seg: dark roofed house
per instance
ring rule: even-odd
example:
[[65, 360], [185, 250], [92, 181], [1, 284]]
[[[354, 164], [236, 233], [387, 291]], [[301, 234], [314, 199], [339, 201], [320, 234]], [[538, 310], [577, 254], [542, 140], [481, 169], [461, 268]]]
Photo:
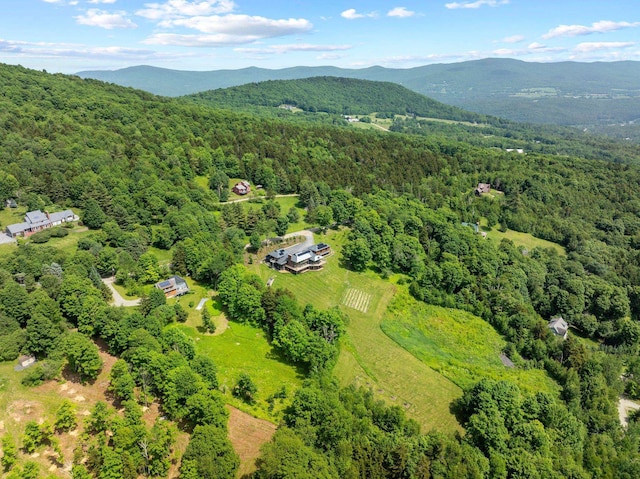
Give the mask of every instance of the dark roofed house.
[[250, 184], [248, 181], [244, 180], [235, 184], [232, 190], [234, 193], [240, 195], [244, 195], [248, 194], [251, 190]]
[[171, 277], [166, 280], [156, 283], [155, 287], [162, 290], [167, 298], [173, 297], [180, 296], [187, 293], [190, 290], [185, 280], [179, 276], [176, 275]]
[[7, 199], [6, 202], [6, 207], [13, 208], [17, 208], [18, 205], [14, 199]]
[[491, 189], [491, 185], [488, 183], [478, 183], [476, 190], [475, 188], [475, 193], [476, 195], [480, 195], [484, 193], [489, 193]]
[[289, 248], [276, 250], [268, 254], [265, 259], [266, 264], [279, 271], [287, 271], [296, 274], [322, 269], [326, 262], [322, 259], [331, 252], [330, 246], [324, 243], [320, 243], [311, 246], [307, 249], [299, 250], [299, 245]]
[[288, 255], [285, 249], [279, 249], [270, 253], [266, 256], [265, 261], [269, 266], [277, 270], [282, 270], [288, 259]]
[[548, 327], [550, 328], [554, 335], [561, 337], [565, 340], [567, 338], [569, 327], [568, 323], [561, 317], [556, 317], [549, 320]]
[[320, 243], [313, 245], [308, 249], [311, 251], [320, 256], [327, 256], [331, 251], [330, 247], [328, 244], [324, 243]]

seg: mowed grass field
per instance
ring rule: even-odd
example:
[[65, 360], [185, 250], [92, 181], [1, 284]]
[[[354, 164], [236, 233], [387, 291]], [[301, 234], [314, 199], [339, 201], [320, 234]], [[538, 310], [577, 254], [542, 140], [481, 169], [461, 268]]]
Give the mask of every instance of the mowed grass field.
[[462, 388], [468, 388], [483, 378], [514, 381], [523, 390], [531, 392], [543, 391], [556, 395], [559, 389], [558, 385], [546, 375], [544, 371], [536, 369], [524, 370], [505, 366], [499, 356], [507, 343], [486, 321], [465, 311], [440, 307], [418, 302], [404, 290], [393, 299], [382, 323], [382, 330], [391, 338], [415, 356]]
[[539, 238], [527, 233], [518, 232], [513, 230], [508, 230], [504, 232], [499, 231], [497, 227], [490, 229], [487, 226], [486, 219], [482, 218], [480, 224], [481, 230], [486, 232], [489, 239], [499, 242], [503, 239], [508, 239], [517, 245], [523, 246], [530, 251], [535, 248], [550, 248], [555, 250], [562, 256], [567, 255], [564, 247], [558, 244]]
[[[220, 389], [224, 394], [227, 403], [255, 417], [277, 422], [281, 418], [282, 410], [290, 401], [304, 378], [304, 372], [287, 363], [269, 343], [262, 330], [245, 324], [231, 322], [222, 334], [203, 334], [198, 328], [187, 324], [175, 326], [194, 339], [197, 352], [208, 356], [217, 364]], [[252, 405], [247, 404], [232, 396], [232, 391], [241, 373], [247, 373], [257, 386], [256, 402]], [[273, 409], [269, 405], [268, 398], [279, 391], [283, 386], [287, 389], [287, 398], [275, 402]], [[220, 323], [216, 321], [218, 328]]]
[[335, 252], [327, 260], [327, 264], [322, 271], [295, 275], [275, 272], [263, 264], [254, 264], [247, 266], [266, 282], [271, 277], [276, 278], [272, 287], [290, 289], [302, 304], [311, 304], [319, 308], [339, 307], [349, 318], [346, 337], [342, 343], [340, 355], [334, 371], [342, 385], [355, 384], [371, 388], [377, 397], [404, 408], [409, 416], [417, 420], [425, 431], [432, 429], [448, 432], [460, 429], [449, 409], [450, 402], [462, 394], [462, 390], [452, 382], [436, 372], [384, 334], [380, 327], [383, 316], [396, 291], [396, 285], [389, 281], [381, 279], [372, 272], [356, 273], [339, 266], [340, 251], [347, 238], [348, 230], [341, 230], [315, 236], [316, 242], [327, 242]]

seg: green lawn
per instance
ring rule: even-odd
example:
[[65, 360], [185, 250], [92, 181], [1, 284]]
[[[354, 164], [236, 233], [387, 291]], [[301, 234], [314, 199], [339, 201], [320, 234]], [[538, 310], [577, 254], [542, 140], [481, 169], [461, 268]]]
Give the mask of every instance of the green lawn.
[[[221, 390], [225, 393], [225, 398], [228, 403], [254, 416], [276, 422], [280, 419], [283, 407], [288, 404], [294, 393], [300, 386], [303, 376], [303, 372], [288, 364], [271, 346], [262, 330], [248, 325], [227, 321], [217, 298], [207, 286], [197, 282], [190, 278], [186, 278], [190, 289], [189, 293], [181, 297], [168, 299], [167, 303], [171, 305], [178, 303], [189, 313], [186, 323], [175, 325], [195, 340], [197, 351], [212, 358], [218, 367], [218, 376]], [[232, 396], [231, 392], [241, 372], [247, 372], [258, 387], [257, 401], [255, 405], [248, 405]], [[218, 329], [218, 335], [205, 334], [202, 328], [201, 310], [195, 310], [202, 298], [209, 298], [205, 305]], [[284, 401], [278, 400], [272, 411], [266, 400], [283, 386], [287, 387], [289, 399]]]
[[511, 240], [517, 245], [523, 246], [530, 251], [535, 248], [551, 248], [556, 250], [561, 255], [566, 255], [565, 249], [559, 244], [535, 237], [531, 234], [508, 230], [504, 233], [499, 231], [497, 227], [490, 229], [487, 226], [486, 219], [482, 217], [480, 225], [481, 230], [487, 232], [487, 238], [500, 242], [503, 238]]
[[[283, 407], [288, 405], [295, 392], [300, 386], [304, 377], [303, 372], [285, 362], [268, 342], [263, 331], [248, 325], [232, 322], [222, 335], [204, 335], [196, 328], [187, 324], [176, 326], [195, 340], [197, 352], [207, 355], [214, 360], [217, 366], [220, 388], [224, 393], [227, 402], [256, 417], [276, 421], [280, 420]], [[242, 372], [249, 374], [258, 388], [256, 404], [252, 405], [246, 404], [232, 396], [231, 392]], [[267, 398], [280, 390], [282, 386], [286, 387], [288, 397], [285, 401], [278, 400], [274, 409], [270, 410]]]
[[326, 235], [316, 235], [316, 241], [326, 241], [335, 251], [328, 259], [324, 270], [297, 275], [275, 272], [261, 263], [248, 266], [266, 282], [269, 277], [276, 277], [273, 286], [291, 290], [302, 304], [310, 303], [319, 308], [338, 307], [348, 315], [350, 322], [347, 328], [347, 334], [342, 343], [340, 355], [334, 371], [343, 386], [354, 383], [373, 389], [377, 397], [384, 399], [387, 403], [400, 405], [427, 430], [434, 428], [443, 431], [452, 431], [460, 428], [449, 410], [449, 403], [463, 392], [460, 388], [416, 358], [384, 334], [379, 325], [397, 287], [390, 281], [381, 279], [373, 273], [355, 273], [339, 266], [339, 253], [349, 231], [344, 229], [340, 231], [331, 231]]
[[0, 227], [4, 230], [7, 225], [11, 224], [20, 223], [24, 221], [24, 217], [27, 211], [27, 208], [21, 206], [17, 208], [12, 208], [2, 207], [0, 210]]
[[[289, 233], [306, 229], [313, 226], [305, 221], [306, 212], [303, 208], [299, 206], [298, 197], [281, 197], [274, 200], [280, 205], [280, 215], [282, 216], [286, 215], [290, 208], [295, 207], [299, 215], [299, 221], [295, 223], [290, 223], [287, 232]], [[246, 211], [252, 210], [259, 210], [267, 200], [262, 197], [262, 202], [258, 203], [249, 201], [242, 202], [240, 203]]]
[[170, 250], [160, 249], [149, 245], [147, 252], [153, 254], [157, 258], [160, 265], [162, 266], [171, 263], [172, 257], [172, 253]]
[[205, 189], [208, 189], [209, 181], [209, 177], [205, 176], [195, 176], [193, 180], [197, 185]]
[[483, 378], [504, 379], [515, 382], [521, 389], [531, 392], [545, 391], [556, 395], [559, 387], [541, 369], [524, 370], [516, 368], [509, 368], [503, 365], [499, 356], [506, 344], [503, 338], [484, 320], [467, 312], [430, 305], [416, 301], [404, 290], [393, 299], [382, 323], [382, 330], [405, 349], [462, 388], [467, 388]]

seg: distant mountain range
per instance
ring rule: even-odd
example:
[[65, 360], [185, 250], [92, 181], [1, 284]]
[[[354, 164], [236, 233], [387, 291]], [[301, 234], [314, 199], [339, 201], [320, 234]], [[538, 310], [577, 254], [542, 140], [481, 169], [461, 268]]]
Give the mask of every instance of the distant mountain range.
[[252, 67], [238, 70], [222, 70], [203, 72], [171, 70], [146, 66], [133, 67], [112, 71], [84, 71], [77, 74], [84, 78], [92, 78], [144, 90], [164, 96], [179, 96], [216, 89], [269, 80], [283, 80], [325, 76], [352, 78], [396, 83], [416, 92], [445, 103], [483, 114], [499, 116], [518, 121], [572, 125], [601, 125], [633, 122], [640, 119], [640, 62], [579, 63], [575, 62], [535, 63], [509, 59], [486, 59], [459, 63], [430, 65], [407, 69], [393, 69], [381, 67], [372, 67], [364, 69], [343, 69], [335, 67], [297, 67], [273, 70]]

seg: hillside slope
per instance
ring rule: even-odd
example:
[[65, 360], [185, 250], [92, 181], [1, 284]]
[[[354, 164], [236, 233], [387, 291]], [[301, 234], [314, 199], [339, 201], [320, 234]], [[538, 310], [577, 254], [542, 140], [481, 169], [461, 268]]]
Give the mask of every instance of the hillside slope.
[[436, 64], [407, 69], [393, 69], [381, 67], [372, 67], [364, 69], [344, 69], [333, 67], [296, 67], [277, 70], [254, 68], [200, 72], [179, 71], [145, 66], [133, 67], [112, 71], [88, 71], [77, 73], [81, 77], [92, 78], [138, 88], [165, 96], [179, 96], [209, 90], [269, 80], [301, 79], [317, 76], [334, 76], [396, 83], [445, 103], [483, 114], [501, 116], [511, 120], [570, 125], [593, 125], [637, 121], [640, 102], [640, 62], [580, 63], [576, 62], [538, 63], [507, 59], [484, 59], [451, 64]]
[[198, 93], [184, 98], [188, 100], [217, 107], [240, 108], [251, 105], [277, 107], [284, 104], [291, 105], [309, 112], [324, 112], [338, 114], [368, 114], [374, 112], [382, 112], [394, 114], [414, 114], [419, 116], [477, 122], [487, 121], [486, 117], [444, 104], [419, 94], [393, 83], [334, 77], [313, 77], [299, 80], [275, 80]]

